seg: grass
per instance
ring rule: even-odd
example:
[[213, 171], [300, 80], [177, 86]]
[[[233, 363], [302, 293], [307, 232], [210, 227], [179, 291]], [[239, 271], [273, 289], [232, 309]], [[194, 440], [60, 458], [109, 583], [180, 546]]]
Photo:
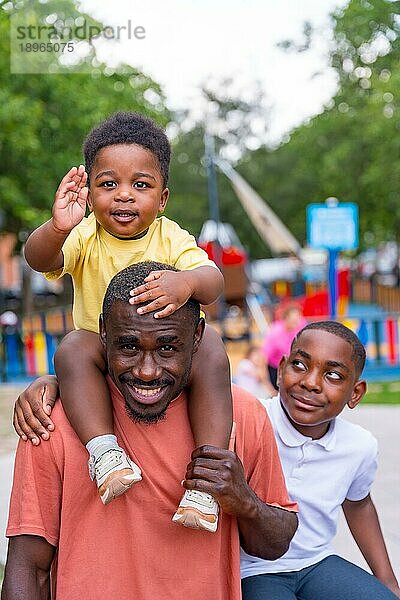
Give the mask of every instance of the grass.
[[369, 383], [367, 393], [365, 397], [362, 401], [363, 404], [400, 404], [400, 381], [394, 381], [392, 382]]

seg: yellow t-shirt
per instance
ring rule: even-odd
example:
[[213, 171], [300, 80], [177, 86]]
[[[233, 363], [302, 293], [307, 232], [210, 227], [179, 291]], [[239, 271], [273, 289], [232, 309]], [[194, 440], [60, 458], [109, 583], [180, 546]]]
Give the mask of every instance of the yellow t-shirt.
[[171, 265], [180, 270], [188, 270], [203, 266], [216, 266], [209, 259], [205, 251], [198, 247], [194, 237], [176, 223], [165, 217], [157, 218], [150, 226], [145, 236], [136, 240], [121, 240], [107, 233], [96, 221], [93, 213], [72, 230], [64, 244], [62, 250], [64, 257], [64, 267], [57, 271], [44, 274], [47, 279], [57, 279], [67, 273], [72, 276], [74, 291], [73, 316], [75, 327], [98, 332], [98, 322], [104, 295], [109, 282], [116, 273], [132, 264], [144, 261], [155, 261]]

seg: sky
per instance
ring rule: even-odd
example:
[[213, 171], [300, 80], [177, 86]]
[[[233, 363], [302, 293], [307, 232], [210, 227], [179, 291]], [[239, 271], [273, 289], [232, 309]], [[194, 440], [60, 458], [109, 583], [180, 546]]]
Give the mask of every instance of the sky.
[[[277, 144], [292, 128], [321, 111], [336, 91], [336, 79], [328, 64], [328, 52], [331, 39], [329, 13], [347, 4], [346, 0], [150, 0], [145, 3], [134, 0], [117, 0], [101, 3], [96, 0], [81, 0], [82, 9], [97, 18], [104, 24], [114, 28], [126, 26], [130, 20], [131, 31], [139, 27], [128, 41], [122, 32], [119, 44], [102, 43], [99, 48], [100, 57], [108, 62], [125, 62], [145, 72], [161, 85], [167, 97], [168, 106], [173, 109], [191, 109], [193, 114], [204, 109], [200, 97], [200, 86], [210, 80], [217, 82], [231, 77], [239, 94], [251, 96], [255, 82], [259, 82], [264, 92], [268, 109], [265, 114], [269, 122], [268, 141]], [[284, 52], [276, 46], [278, 42], [289, 38], [301, 43], [303, 23], [307, 19], [319, 32], [309, 52]]]

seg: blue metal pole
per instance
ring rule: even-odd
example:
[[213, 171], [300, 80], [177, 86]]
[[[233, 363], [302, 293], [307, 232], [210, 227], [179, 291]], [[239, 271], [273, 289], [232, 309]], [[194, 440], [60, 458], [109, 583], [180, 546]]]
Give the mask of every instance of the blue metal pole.
[[336, 319], [337, 295], [337, 270], [336, 266], [338, 251], [336, 250], [329, 250], [328, 259], [328, 278], [329, 300], [329, 310], [331, 319]]

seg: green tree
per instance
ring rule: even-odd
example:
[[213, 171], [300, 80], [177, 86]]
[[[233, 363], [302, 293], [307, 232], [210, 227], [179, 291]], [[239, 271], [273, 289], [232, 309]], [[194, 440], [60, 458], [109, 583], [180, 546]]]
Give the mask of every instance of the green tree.
[[323, 202], [328, 196], [335, 196], [341, 201], [356, 201], [360, 208], [361, 246], [373, 239], [377, 242], [389, 239], [400, 239], [400, 166], [399, 161], [400, 139], [400, 117], [398, 99], [400, 95], [400, 52], [399, 29], [400, 2], [385, 0], [351, 0], [344, 9], [333, 14], [334, 38], [330, 60], [338, 75], [338, 92], [322, 113], [294, 130], [281, 146], [274, 150], [265, 147], [245, 154], [237, 168], [269, 203], [300, 241], [305, 240], [305, 207], [311, 202]]
[[[95, 54], [93, 48], [86, 58], [85, 72], [66, 71], [58, 73], [32, 74], [10, 74], [10, 52], [9, 48], [10, 16], [16, 12], [32, 7], [33, 2], [19, 2], [14, 5], [9, 1], [0, 7], [0, 193], [4, 230], [16, 233], [34, 228], [49, 217], [55, 191], [61, 178], [70, 167], [82, 161], [81, 146], [85, 136], [91, 128], [108, 115], [118, 110], [130, 110], [144, 113], [165, 127], [171, 117], [165, 107], [163, 94], [160, 86], [149, 77], [128, 65], [121, 65], [115, 69], [110, 69], [107, 65], [94, 62]], [[55, 0], [47, 3], [34, 2], [38, 22], [42, 22], [50, 14], [83, 16], [71, 0]], [[89, 23], [95, 22], [85, 15]]]
[[[361, 216], [362, 231], [372, 233], [377, 242], [390, 238], [400, 240], [400, 211], [398, 199], [400, 190], [400, 168], [398, 160], [400, 147], [399, 137], [396, 133], [400, 127], [399, 103], [400, 83], [399, 69], [400, 63], [400, 2], [387, 0], [351, 0], [345, 10], [335, 14], [335, 36], [336, 44], [331, 60], [339, 75], [340, 87], [334, 104], [358, 136], [364, 157], [358, 179], [358, 190], [362, 209]], [[354, 143], [351, 151], [357, 152]]]

